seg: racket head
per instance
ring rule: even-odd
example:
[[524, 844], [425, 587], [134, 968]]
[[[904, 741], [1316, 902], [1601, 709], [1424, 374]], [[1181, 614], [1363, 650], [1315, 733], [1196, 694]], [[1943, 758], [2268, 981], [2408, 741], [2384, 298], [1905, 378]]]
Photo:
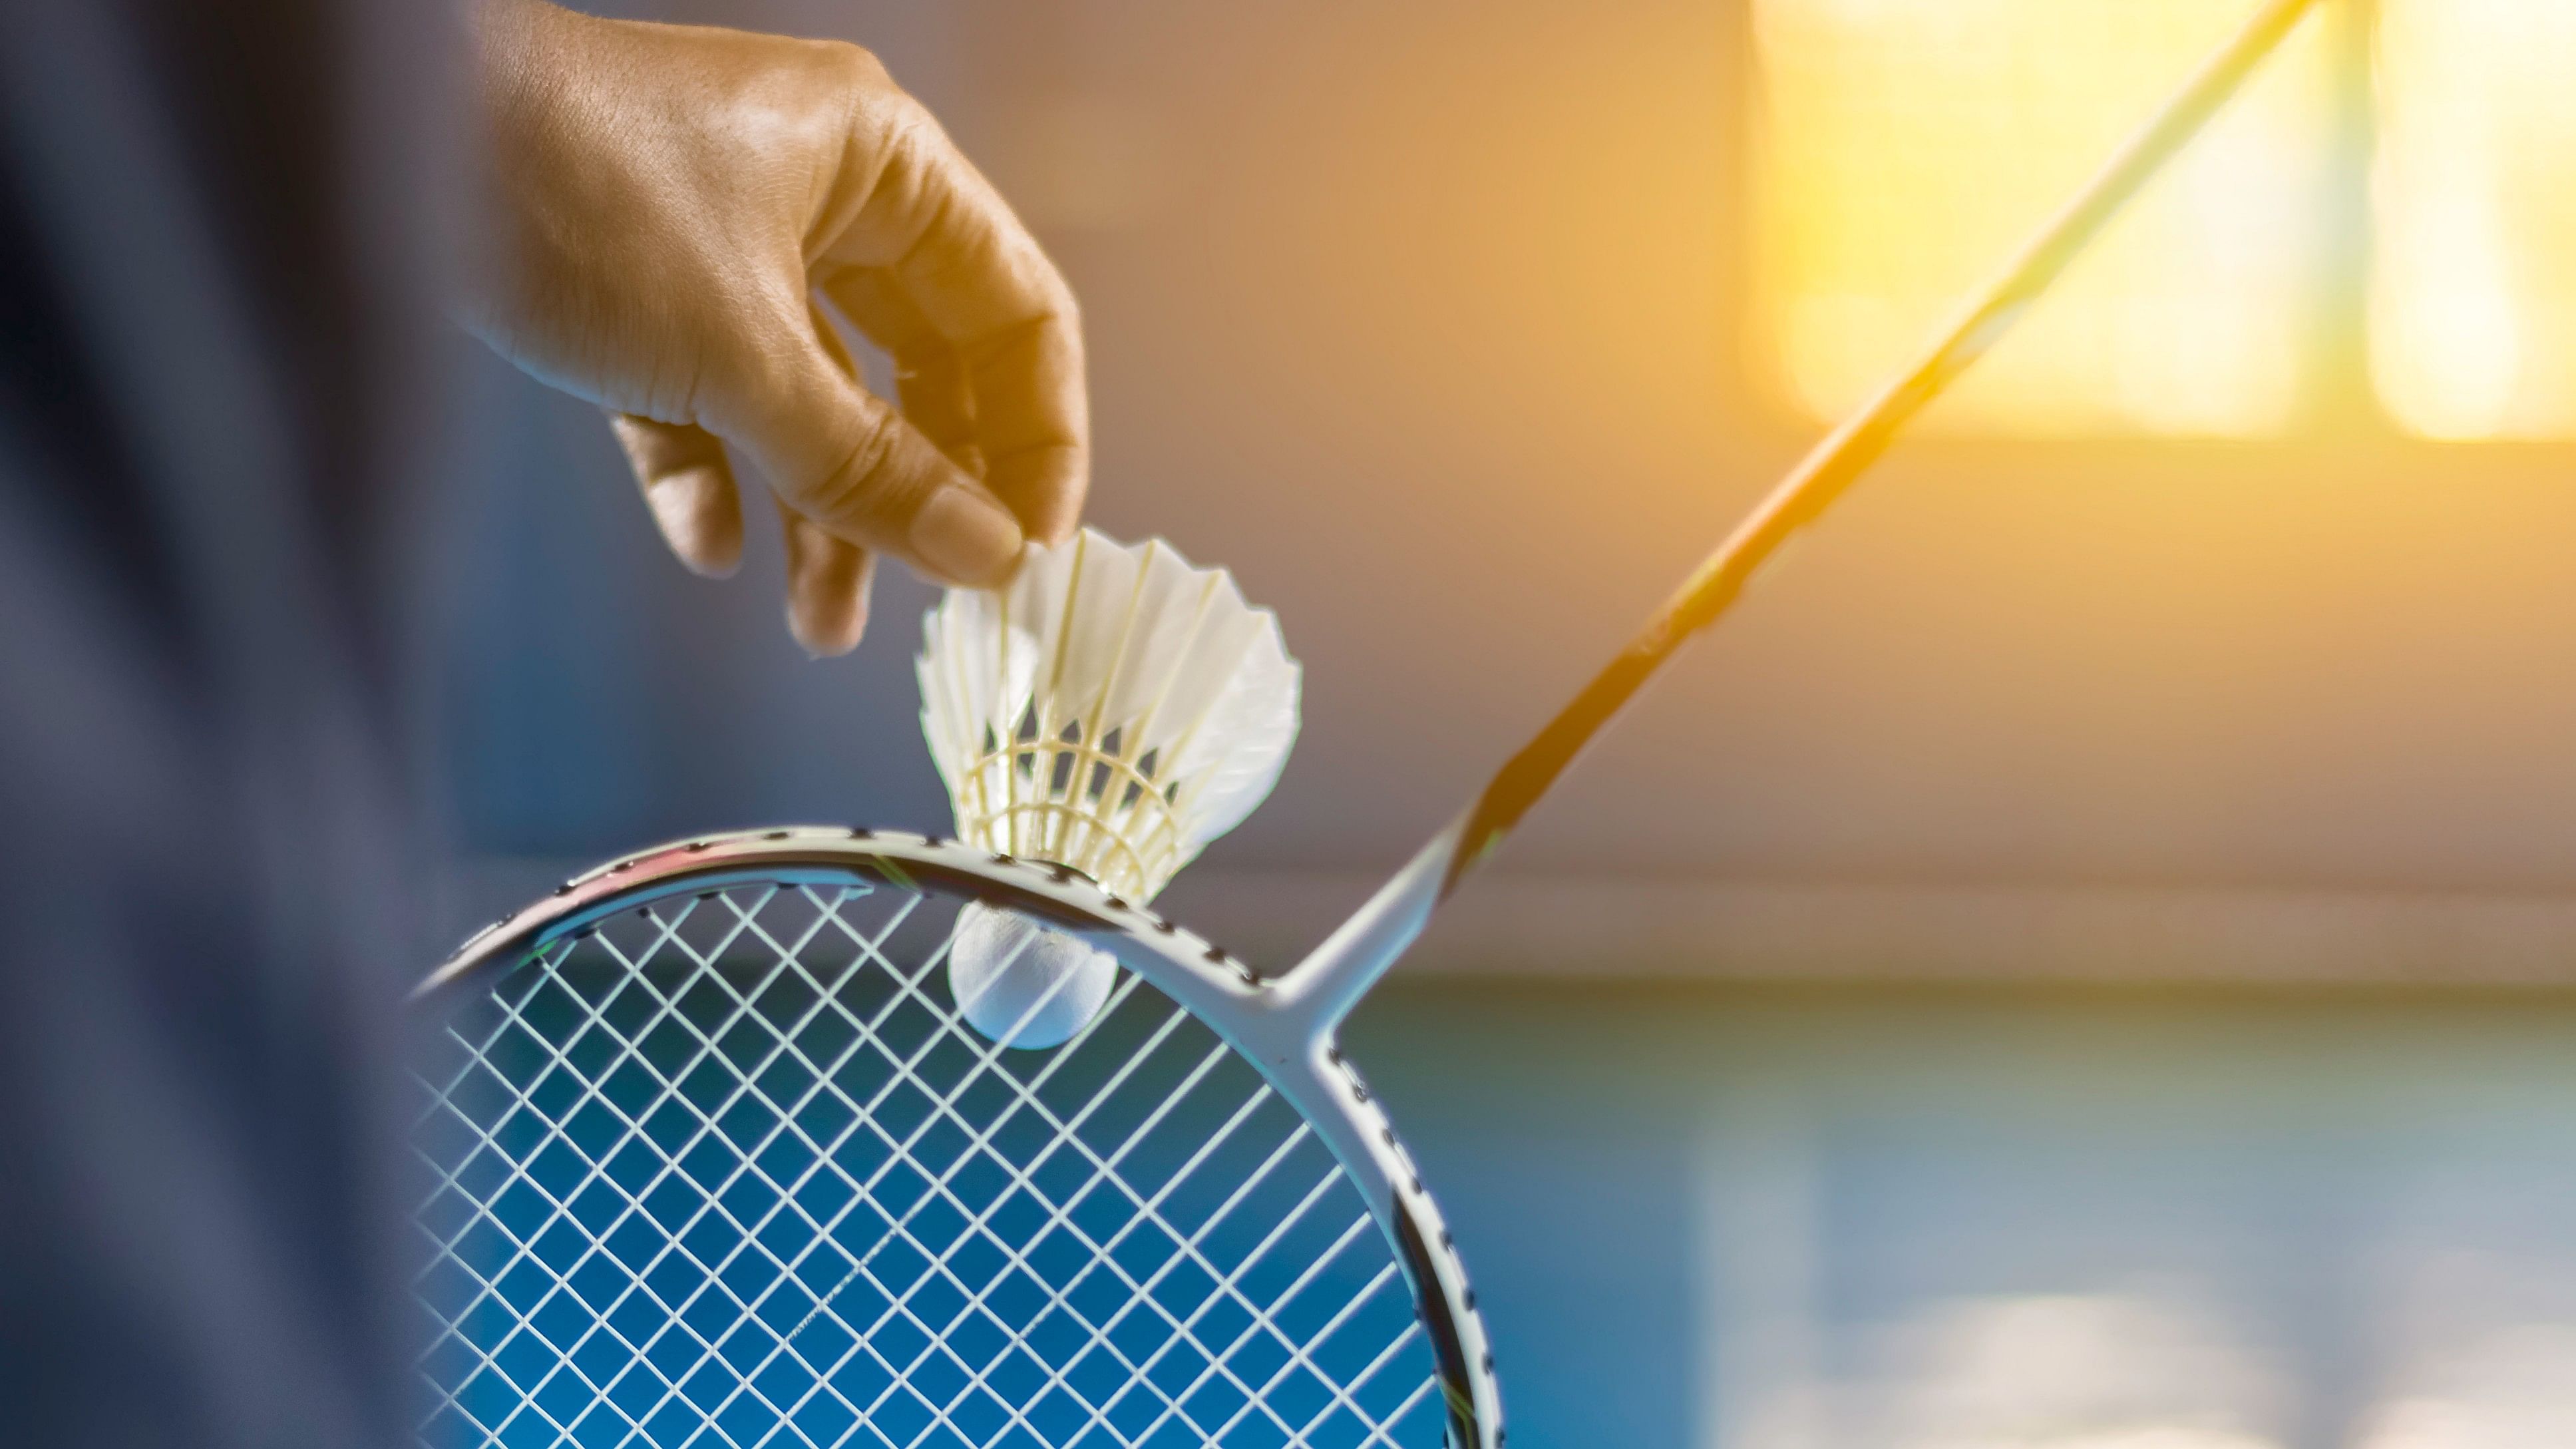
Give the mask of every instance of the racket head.
[[[422, 1442], [1128, 1445], [1497, 1446], [1504, 1442], [1491, 1354], [1454, 1242], [1386, 1115], [1315, 1013], [1224, 950], [1068, 871], [921, 835], [794, 826], [681, 841], [601, 866], [477, 934], [413, 993], [430, 1031], [420, 1146], [435, 1179], [420, 1218], [431, 1260], [420, 1293], [434, 1341], [420, 1367], [433, 1399]], [[1101, 1016], [1060, 1049], [998, 1048], [961, 1019], [940, 964], [957, 910], [972, 902], [1025, 914], [1115, 956], [1125, 975]]]

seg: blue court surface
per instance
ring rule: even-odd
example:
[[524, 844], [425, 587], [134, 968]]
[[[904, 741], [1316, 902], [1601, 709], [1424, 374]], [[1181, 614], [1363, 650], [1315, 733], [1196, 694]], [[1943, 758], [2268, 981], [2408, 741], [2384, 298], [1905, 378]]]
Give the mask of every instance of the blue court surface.
[[1516, 1445], [1801, 1449], [1889, 1446], [2155, 1445], [2157, 1449], [2465, 1449], [2572, 1442], [2576, 1415], [2576, 1007], [2534, 1000], [1646, 989], [1398, 982], [1365, 1008], [1350, 1034], [1444, 1196], [1488, 1304]]

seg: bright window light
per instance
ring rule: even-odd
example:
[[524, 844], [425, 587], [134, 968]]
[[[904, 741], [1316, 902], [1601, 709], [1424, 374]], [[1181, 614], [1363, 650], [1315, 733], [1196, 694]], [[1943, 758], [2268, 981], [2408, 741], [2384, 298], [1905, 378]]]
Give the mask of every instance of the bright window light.
[[2429, 437], [2467, 439], [2576, 432], [2576, 4], [2566, 0], [2380, 0], [2377, 45], [2379, 135], [2374, 180], [2375, 244], [2370, 300], [2371, 373], [2384, 408], [2401, 427]]
[[[2251, 0], [1754, 0], [1755, 33], [1767, 94], [1756, 157], [1758, 337], [1791, 403], [1817, 419], [1839, 417], [1906, 359], [2248, 14]], [[1987, 433], [2253, 435], [2279, 430], [2300, 407], [2311, 377], [2326, 227], [2333, 90], [2322, 26], [2311, 17], [2241, 96], [2075, 267], [2035, 313], [1926, 418], [1931, 427]], [[2461, 0], [2419, 0], [2418, 9], [2445, 10]]]

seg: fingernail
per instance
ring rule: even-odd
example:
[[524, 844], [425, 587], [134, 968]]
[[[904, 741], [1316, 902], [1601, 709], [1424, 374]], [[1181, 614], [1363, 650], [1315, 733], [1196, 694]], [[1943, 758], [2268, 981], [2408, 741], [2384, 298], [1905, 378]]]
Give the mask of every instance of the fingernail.
[[1018, 557], [1024, 542], [1022, 530], [1007, 512], [964, 487], [945, 486], [920, 508], [909, 531], [910, 547], [919, 561], [951, 582], [971, 586], [996, 582], [1006, 576]]

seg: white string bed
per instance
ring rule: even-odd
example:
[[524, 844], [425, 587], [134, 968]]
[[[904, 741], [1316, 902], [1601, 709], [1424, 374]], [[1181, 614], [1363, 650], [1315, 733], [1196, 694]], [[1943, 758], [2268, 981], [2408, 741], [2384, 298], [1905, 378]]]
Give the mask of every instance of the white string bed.
[[1356, 1192], [1302, 1119], [1204, 1025], [1132, 975], [1090, 1027], [1060, 1050], [999, 1049], [959, 1020], [941, 968], [956, 901], [908, 889], [768, 885], [734, 888], [633, 909], [517, 968], [455, 1014], [433, 1044], [417, 1143], [436, 1180], [417, 1218], [429, 1259], [416, 1284], [426, 1319], [424, 1445], [854, 1445], [870, 1449], [1434, 1446], [1442, 1440], [1442, 1400], [1404, 1278]]

